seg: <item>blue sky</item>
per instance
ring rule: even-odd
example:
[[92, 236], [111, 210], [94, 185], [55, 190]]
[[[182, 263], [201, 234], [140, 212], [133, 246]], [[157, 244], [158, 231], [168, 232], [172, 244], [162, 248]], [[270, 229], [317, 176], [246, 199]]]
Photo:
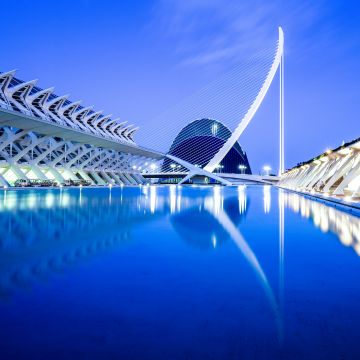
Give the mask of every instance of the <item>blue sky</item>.
[[[141, 126], [137, 139], [141, 146], [147, 136], [156, 136], [161, 142], [161, 134], [151, 134], [151, 127], [158, 117], [198, 90], [230, 71], [250, 53], [265, 46], [276, 37], [279, 24], [283, 27], [285, 34], [286, 77], [285, 81], [286, 91], [285, 109], [286, 121], [286, 166], [290, 167], [329, 148], [360, 136], [359, 116], [360, 90], [360, 5], [355, 1], [230, 1], [210, 0], [84, 1], [63, 1], [51, 2], [18, 0], [14, 1], [2, 0], [2, 21], [3, 43], [0, 61], [0, 72], [18, 68], [18, 77], [25, 80], [39, 79], [39, 87], [55, 86], [57, 95], [70, 94], [73, 101], [81, 99], [84, 105], [89, 105]], [[278, 85], [276, 81], [256, 116], [241, 138], [240, 143], [247, 152], [255, 173], [266, 163], [276, 169], [278, 164], [277, 146], [278, 120]]]

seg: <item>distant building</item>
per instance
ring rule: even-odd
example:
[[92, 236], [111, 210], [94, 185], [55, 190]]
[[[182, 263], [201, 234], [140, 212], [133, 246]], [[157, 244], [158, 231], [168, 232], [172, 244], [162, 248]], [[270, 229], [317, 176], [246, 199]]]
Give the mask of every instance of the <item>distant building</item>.
[[303, 162], [282, 174], [279, 184], [283, 187], [299, 191], [311, 192], [336, 197], [343, 198], [347, 201], [359, 201], [360, 197], [360, 137], [331, 150], [329, 150], [305, 162]]
[[[203, 118], [192, 122], [183, 128], [177, 136], [170, 147], [169, 154], [175, 156], [201, 168], [205, 167], [230, 137], [232, 133], [227, 127], [220, 122], [212, 119]], [[251, 168], [246, 154], [237, 141], [217, 167], [214, 172], [223, 173], [251, 174]], [[162, 167], [162, 172], [181, 171], [187, 170], [169, 159], [165, 158]]]

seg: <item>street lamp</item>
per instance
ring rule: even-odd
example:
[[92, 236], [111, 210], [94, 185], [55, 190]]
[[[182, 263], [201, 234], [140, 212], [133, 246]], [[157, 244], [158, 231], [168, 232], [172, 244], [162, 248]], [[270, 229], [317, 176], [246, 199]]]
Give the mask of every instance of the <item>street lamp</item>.
[[240, 171], [241, 169], [241, 173], [244, 174], [246, 169], [247, 169], [247, 166], [243, 165], [239, 165], [238, 167]]
[[269, 176], [271, 169], [272, 168], [268, 165], [264, 165], [266, 166], [263, 166], [263, 169], [265, 173], [265, 175]]

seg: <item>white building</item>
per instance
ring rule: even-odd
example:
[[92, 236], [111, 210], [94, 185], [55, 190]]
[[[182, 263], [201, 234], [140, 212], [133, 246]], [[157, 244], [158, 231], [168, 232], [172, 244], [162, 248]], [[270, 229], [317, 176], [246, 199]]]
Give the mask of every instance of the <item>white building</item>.
[[68, 179], [80, 179], [89, 180], [92, 184], [101, 185], [109, 184], [128, 185], [142, 183], [144, 180], [140, 173], [143, 163], [159, 160], [163, 155], [137, 146], [134, 140], [134, 135], [139, 128], [96, 110], [91, 106], [82, 106], [81, 101], [71, 102], [67, 96], [58, 96], [54, 94], [54, 88], [42, 89], [36, 86], [36, 80], [24, 82], [15, 77], [15, 71], [0, 73], [0, 186], [12, 186], [17, 179], [53, 179], [60, 183]]

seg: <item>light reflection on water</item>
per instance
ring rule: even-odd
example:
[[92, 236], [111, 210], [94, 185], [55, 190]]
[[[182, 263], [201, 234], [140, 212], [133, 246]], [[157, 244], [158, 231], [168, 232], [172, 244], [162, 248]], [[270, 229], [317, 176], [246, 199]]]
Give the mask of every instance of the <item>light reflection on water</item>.
[[[256, 334], [263, 331], [262, 322], [275, 331], [265, 335], [271, 339], [269, 358], [276, 358], [278, 349], [289, 349], [291, 336], [287, 316], [286, 285], [291, 283], [292, 272], [287, 272], [286, 263], [295, 239], [287, 239], [287, 229], [298, 233], [295, 245], [301, 248], [302, 217], [312, 219], [313, 227], [308, 229], [314, 238], [328, 237], [330, 233], [338, 238], [342, 245], [353, 248], [360, 256], [360, 218], [295, 194], [265, 186], [261, 187], [188, 187], [171, 185], [167, 186], [143, 186], [136, 188], [32, 190], [18, 191], [6, 191], [0, 194], [0, 224], [2, 231], [0, 238], [0, 295], [3, 300], [13, 298], [23, 288], [35, 287], [44, 277], [51, 279], [56, 272], [78, 273], [74, 265], [92, 261], [96, 258], [104, 260], [103, 267], [108, 267], [110, 254], [118, 250], [125, 252], [137, 243], [152, 247], [151, 251], [171, 257], [176, 253], [170, 246], [176, 247], [179, 253], [185, 252], [184, 258], [193, 264], [192, 272], [188, 275], [174, 265], [171, 270], [182, 275], [178, 285], [180, 293], [182, 282], [198, 276], [203, 271], [197, 263], [206, 260], [211, 252], [219, 253], [218, 257], [211, 258], [211, 271], [215, 277], [218, 271], [225, 271], [221, 285], [230, 292], [241, 284], [243, 293], [260, 290], [253, 303], [265, 299], [266, 304], [260, 309], [268, 309], [272, 315], [267, 320], [263, 313], [261, 321], [254, 316]], [[202, 281], [210, 287], [212, 295], [226, 307], [239, 303], [241, 309], [251, 307], [249, 302], [234, 295], [218, 299], [210, 276]], [[234, 346], [225, 339], [213, 348], [207, 343], [208, 351], [220, 352], [219, 358], [224, 358], [228, 346]], [[139, 271], [158, 271], [162, 274], [170, 270], [154, 262], [152, 269], [139, 267]], [[116, 262], [116, 266], [124, 262], [124, 271], [129, 278], [137, 276], [128, 272], [126, 264], [131, 263], [131, 254], [125, 259]], [[167, 293], [167, 284], [161, 282], [157, 302]], [[301, 214], [294, 220], [296, 224], [287, 225], [287, 217], [292, 214]], [[219, 331], [227, 332], [234, 315], [232, 315]], [[246, 266], [239, 272], [228, 264], [242, 264], [244, 259]], [[185, 316], [180, 309], [174, 320], [175, 326]], [[92, 282], [100, 284], [100, 280], [84, 278], [83, 283]], [[330, 242], [314, 243], [314, 247], [329, 246]], [[146, 262], [146, 250], [136, 254]], [[132, 286], [142, 287], [147, 286], [137, 279]], [[332, 256], [341, 256], [348, 260], [347, 254], [332, 252]], [[201, 315], [194, 314], [194, 322], [203, 320]], [[31, 305], [32, 297], [26, 293], [25, 298]], [[256, 351], [244, 343], [247, 352]], [[228, 252], [227, 257], [220, 260], [223, 252]], [[138, 310], [148, 305], [140, 302]], [[15, 329], [14, 336], [21, 333], [21, 329]], [[181, 248], [176, 242], [179, 237], [182, 241]], [[121, 308], [123, 296], [116, 305]], [[217, 320], [217, 315], [212, 313], [210, 317]], [[189, 348], [188, 353], [192, 351], [198, 354], [197, 350]], [[243, 352], [235, 352], [233, 359]], [[180, 353], [172, 358], [182, 358]], [[287, 240], [290, 242], [287, 256]], [[109, 307], [115, 313], [120, 310]], [[175, 342], [174, 349], [181, 345]], [[318, 261], [331, 261], [325, 258]], [[11, 321], [10, 314], [6, 320]], [[227, 316], [222, 314], [219, 319]]]
[[312, 219], [314, 226], [320, 229], [324, 233], [330, 232], [336, 235], [337, 237], [344, 246], [352, 247], [356, 253], [360, 256], [360, 218], [332, 207], [320, 202], [314, 201], [294, 193], [284, 193], [284, 200], [285, 206], [289, 208], [296, 213], [300, 214], [303, 217]]

